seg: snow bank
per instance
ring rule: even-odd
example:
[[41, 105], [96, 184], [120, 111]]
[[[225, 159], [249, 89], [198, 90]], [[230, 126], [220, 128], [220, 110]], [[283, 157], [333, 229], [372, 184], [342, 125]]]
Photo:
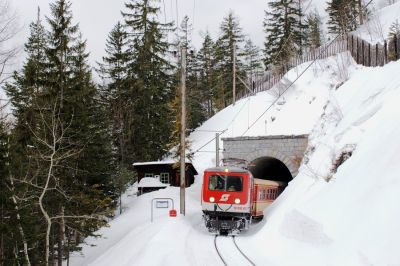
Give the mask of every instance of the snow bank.
[[[397, 105], [400, 100], [400, 61], [381, 68], [365, 68], [355, 71], [349, 80], [333, 93], [335, 104], [329, 103], [320, 121], [311, 136], [308, 163], [303, 165], [298, 176], [292, 182], [267, 217], [267, 222], [251, 241], [263, 242], [264, 246], [252, 255], [265, 254], [265, 259], [273, 262], [273, 265], [295, 265], [295, 261], [300, 260], [302, 265], [400, 265], [400, 256], [397, 249], [400, 243], [400, 234], [396, 227], [400, 222], [399, 202], [400, 182], [398, 178], [400, 167], [396, 164], [400, 159], [400, 142], [398, 138], [400, 131], [400, 110]], [[352, 156], [337, 169], [337, 173], [330, 177], [328, 171], [344, 146], [351, 144], [354, 149]], [[261, 250], [272, 250], [269, 254]], [[260, 266], [263, 259], [259, 258]], [[292, 254], [289, 259], [286, 254]], [[325, 181], [329, 176], [330, 182]]]
[[150, 187], [166, 187], [167, 185], [162, 183], [158, 178], [149, 177], [145, 177], [141, 179], [138, 185], [139, 188]]
[[[400, 110], [397, 106], [400, 101], [400, 62], [393, 62], [384, 67], [367, 68], [351, 64], [347, 69], [339, 61], [352, 62], [344, 55], [320, 62], [295, 85], [280, 105], [275, 105], [260, 119], [261, 123], [248, 130], [248, 126], [258, 118], [275, 97], [267, 92], [241, 101], [217, 114], [191, 135], [192, 145], [197, 148], [207, 142], [214, 134], [203, 129], [226, 129], [224, 136], [237, 136], [246, 131], [251, 135], [265, 134], [265, 124], [263, 120], [275, 116], [275, 121], [267, 124], [267, 134], [304, 133], [311, 132], [309, 148], [298, 175], [266, 213], [266, 219], [254, 225], [237, 239], [239, 245], [257, 265], [287, 266], [294, 265], [318, 266], [323, 265], [341, 266], [376, 265], [400, 265], [400, 256], [397, 251], [400, 241], [398, 226], [400, 219], [398, 204], [400, 195], [400, 182], [397, 178], [400, 166], [396, 164], [400, 159]], [[102, 238], [88, 238], [81, 254], [74, 253], [70, 265], [221, 265], [213, 246], [213, 237], [206, 231], [201, 217], [200, 198], [201, 179], [197, 178], [192, 186], [186, 190], [186, 217], [169, 218], [166, 209], [155, 209], [154, 223], [150, 222], [150, 201], [156, 197], [172, 197], [178, 210], [179, 188], [171, 187], [132, 199], [122, 215], [110, 222], [110, 227], [101, 229]], [[214, 156], [207, 153], [197, 153], [195, 159], [196, 168], [203, 169], [213, 164]], [[336, 174], [332, 170], [343, 151], [352, 151], [351, 157], [338, 166]], [[290, 71], [287, 78], [292, 80], [306, 65]], [[210, 143], [206, 149], [212, 149], [215, 144]]]

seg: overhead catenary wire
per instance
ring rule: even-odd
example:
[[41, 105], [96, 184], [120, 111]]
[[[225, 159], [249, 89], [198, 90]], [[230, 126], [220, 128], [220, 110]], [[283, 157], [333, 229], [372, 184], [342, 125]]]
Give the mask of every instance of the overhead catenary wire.
[[163, 5], [164, 19], [164, 23], [167, 24], [166, 11], [166, 9], [165, 0], [163, 0]]
[[196, 4], [196, 0], [193, 0], [193, 15], [192, 22], [193, 20], [192, 25], [193, 29], [195, 26], [195, 14]]
[[179, 21], [179, 15], [178, 4], [178, 0], [175, 1], [176, 5], [176, 21], [178, 27]]
[[[301, 72], [299, 76], [292, 82], [285, 89], [282, 94], [275, 99], [259, 117], [249, 126], [241, 136], [243, 136], [269, 111], [275, 104], [293, 85], [304, 74], [319, 58], [332, 44], [335, 40], [342, 36], [345, 33], [340, 33], [332, 40], [321, 50], [320, 51], [315, 59], [307, 66], [305, 70]], [[240, 113], [243, 109], [244, 104], [240, 110], [235, 116], [225, 129], [221, 131], [222, 132], [218, 135], [221, 135], [226, 132], [229, 128], [229, 127]], [[195, 151], [190, 153], [193, 155], [198, 152], [202, 152], [200, 150], [217, 138], [213, 137], [203, 145]], [[287, 41], [290, 39], [291, 33], [290, 33], [288, 37], [279, 51], [272, 61], [273, 62], [275, 62], [285, 46]], [[374, 0], [370, 0], [362, 9], [366, 9], [373, 1]], [[355, 17], [354, 17], [353, 21], [357, 18]], [[251, 95], [248, 100], [249, 101], [251, 97]]]
[[[316, 62], [319, 58], [332, 44], [335, 40], [344, 35], [344, 32], [337, 34], [335, 38], [330, 41], [324, 48], [325, 49], [320, 50], [317, 56], [300, 74], [294, 81], [289, 84], [287, 88], [285, 88], [283, 92], [272, 102], [270, 106], [268, 106], [266, 110], [250, 125], [241, 136], [242, 136], [248, 132], [250, 128], [251, 128], [264, 116], [266, 112], [271, 109], [280, 98], [287, 92], [289, 88], [291, 88], [294, 83]], [[370, 3], [374, 0], [370, 0], [362, 9], [366, 9]], [[352, 21], [353, 23], [357, 17], [354, 17]]]
[[[242, 105], [238, 113], [234, 116], [230, 122], [226, 127], [224, 130], [220, 131], [219, 135], [221, 135], [225, 133], [229, 128], [232, 123], [234, 122], [237, 117], [241, 112], [247, 104], [250, 101], [251, 97], [248, 97], [247, 102]], [[190, 153], [192, 154], [192, 155], [198, 152], [202, 152], [200, 150], [216, 139], [216, 136], [214, 137], [208, 141], [203, 145], [195, 151]]]

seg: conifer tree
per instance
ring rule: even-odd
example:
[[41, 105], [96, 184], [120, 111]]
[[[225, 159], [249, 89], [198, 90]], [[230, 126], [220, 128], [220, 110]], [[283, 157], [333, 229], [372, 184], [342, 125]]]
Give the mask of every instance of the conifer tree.
[[[47, 67], [46, 49], [47, 45], [47, 36], [38, 11], [38, 16], [36, 21], [30, 24], [30, 36], [25, 46], [27, 57], [26, 61], [21, 72], [15, 72], [13, 76], [13, 83], [6, 84], [5, 89], [13, 107], [12, 111], [15, 118], [14, 126], [12, 130], [12, 135], [9, 142], [10, 149], [8, 154], [10, 163], [8, 177], [8, 190], [12, 192], [13, 196], [23, 201], [26, 194], [36, 196], [32, 188], [26, 184], [15, 181], [11, 185], [10, 178], [17, 180], [31, 180], [39, 170], [38, 166], [32, 162], [32, 151], [34, 147], [34, 137], [31, 132], [37, 128], [37, 123], [40, 118], [36, 108], [39, 103], [38, 95], [42, 94], [46, 85]], [[42, 241], [39, 237], [43, 229], [40, 225], [40, 221], [37, 206], [28, 201], [22, 205], [26, 207], [18, 210], [18, 214], [23, 226], [20, 230], [27, 232], [25, 236], [27, 244], [31, 247], [36, 245], [37, 249], [31, 249], [31, 262], [35, 264], [39, 263], [42, 252], [39, 251], [42, 246]], [[13, 212], [13, 218], [17, 217], [15, 212]], [[19, 205], [19, 202], [14, 202], [15, 206]]]
[[103, 59], [103, 63], [99, 65], [99, 72], [103, 80], [104, 84], [101, 89], [101, 95], [103, 100], [109, 111], [109, 118], [111, 122], [110, 134], [112, 135], [112, 139], [114, 159], [117, 165], [122, 165], [127, 166], [133, 162], [131, 155], [133, 143], [129, 142], [129, 132], [130, 122], [128, 116], [132, 107], [132, 103], [135, 99], [133, 93], [131, 93], [131, 82], [129, 81], [128, 66], [130, 55], [128, 51], [128, 36], [122, 24], [118, 22], [111, 31], [106, 42], [106, 55]]
[[400, 24], [398, 19], [395, 20], [397, 21], [394, 21], [391, 25], [389, 29], [389, 38], [395, 38], [395, 37], [399, 38], [400, 36]]
[[305, 24], [306, 22], [306, 36], [305, 45], [310, 48], [314, 49], [320, 46], [321, 46], [322, 42], [323, 35], [321, 27], [322, 24], [320, 16], [315, 12], [308, 14]]
[[128, 36], [122, 24], [118, 22], [111, 31], [106, 42], [106, 55], [103, 59], [103, 63], [99, 64], [99, 73], [103, 80], [104, 84], [101, 88], [101, 96], [105, 107], [108, 111], [108, 120], [110, 124], [108, 131], [112, 141], [112, 165], [116, 170], [113, 179], [118, 194], [120, 199], [120, 212], [122, 212], [121, 205], [121, 197], [127, 185], [135, 175], [128, 169], [133, 161], [134, 147], [133, 138], [130, 133], [130, 129], [132, 125], [129, 115], [133, 107], [132, 103], [134, 102], [135, 96], [132, 92], [130, 77], [128, 73], [128, 64], [130, 59], [130, 55], [128, 51]]
[[216, 76], [215, 65], [215, 58], [214, 47], [215, 45], [208, 31], [204, 35], [202, 46], [197, 55], [198, 66], [199, 72], [199, 87], [202, 88], [204, 103], [206, 111], [206, 118], [210, 118], [214, 113], [215, 104], [216, 98], [215, 100], [216, 95], [215, 90], [216, 86], [215, 81]]
[[165, 24], [157, 21], [157, 15], [160, 13], [159, 0], [130, 0], [125, 5], [127, 10], [122, 13], [125, 20], [126, 28], [129, 36], [131, 37], [129, 42], [132, 59], [129, 65], [129, 70], [132, 80], [133, 95], [136, 97], [133, 103], [132, 112], [130, 116], [132, 121], [131, 131], [132, 141], [134, 144], [134, 157], [135, 161], [144, 161], [155, 160], [167, 153], [167, 145], [171, 132], [171, 111], [168, 104], [173, 97], [175, 82], [171, 64], [167, 61], [167, 56], [169, 45], [166, 40], [166, 36], [172, 25], [169, 23]]
[[358, 6], [358, 0], [331, 0], [328, 4], [328, 6], [326, 10], [329, 16], [328, 25], [328, 32], [334, 34], [343, 34], [355, 30], [357, 27], [357, 17], [359, 13]]
[[[93, 210], [106, 211], [110, 206], [110, 198], [113, 188], [110, 184], [109, 156], [110, 152], [107, 137], [103, 111], [98, 102], [99, 97], [91, 78], [90, 69], [87, 64], [87, 54], [85, 50], [85, 43], [79, 36], [78, 27], [72, 24], [72, 15], [69, 1], [59, 0], [51, 5], [51, 16], [47, 19], [50, 25], [50, 31], [46, 33], [39, 19], [31, 25], [31, 35], [26, 46], [28, 58], [21, 72], [15, 74], [15, 81], [7, 86], [6, 90], [14, 107], [13, 111], [17, 119], [14, 131], [15, 144], [12, 151], [13, 161], [19, 163], [11, 167], [18, 191], [28, 198], [39, 199], [39, 202], [32, 201], [31, 209], [21, 219], [30, 223], [25, 224], [31, 234], [27, 236], [34, 265], [46, 265], [51, 261], [58, 260], [59, 266], [67, 253], [77, 247], [78, 242], [69, 238], [73, 235], [69, 228], [73, 228], [83, 237], [91, 234], [105, 222], [91, 218], [90, 222], [83, 222]], [[52, 136], [61, 136], [56, 145], [51, 146], [60, 156], [54, 161], [58, 167], [53, 168], [49, 166], [49, 146], [52, 142]], [[51, 180], [47, 172], [52, 169]]]
[[[264, 43], [264, 53], [265, 57], [264, 62], [267, 69], [270, 69], [272, 65], [276, 65], [282, 68], [287, 64], [291, 56], [301, 53], [302, 44], [304, 36], [303, 32], [304, 28], [302, 21], [302, 16], [301, 2], [293, 0], [274, 0], [269, 2], [270, 12], [265, 12], [264, 29], [266, 36], [266, 40]], [[281, 72], [284, 69], [280, 69]]]
[[273, 64], [281, 67], [287, 64], [290, 57], [302, 52], [302, 45], [304, 38], [304, 30], [302, 8], [302, 4], [301, 0], [286, 0], [282, 1], [274, 1], [269, 3], [271, 10], [270, 12], [266, 12], [266, 17], [264, 21], [265, 32], [267, 33], [264, 52], [265, 54], [265, 65]]
[[[216, 42], [215, 53], [216, 66], [218, 73], [219, 84], [217, 87], [219, 91], [218, 94], [223, 98], [219, 100], [221, 105], [217, 108], [222, 108], [226, 106], [226, 104], [232, 100], [233, 74], [234, 53], [236, 58], [236, 71], [240, 76], [242, 73], [242, 64], [238, 56], [241, 52], [240, 48], [244, 40], [242, 29], [239, 24], [238, 18], [231, 11], [223, 20], [220, 26], [220, 36]], [[237, 81], [237, 86], [236, 93], [238, 93], [245, 88]]]
[[[110, 142], [107, 138], [107, 122], [104, 118], [104, 109], [100, 106], [98, 93], [92, 81], [90, 69], [87, 62], [86, 43], [82, 39], [78, 26], [73, 24], [72, 20], [71, 3], [65, 0], [59, 0], [51, 5], [51, 17], [47, 19], [50, 25], [49, 37], [50, 43], [48, 53], [50, 70], [49, 75], [51, 81], [47, 95], [49, 100], [48, 105], [59, 107], [59, 119], [64, 130], [63, 135], [68, 142], [65, 149], [69, 149], [72, 155], [62, 161], [63, 167], [55, 170], [55, 175], [60, 177], [60, 185], [66, 194], [72, 196], [74, 200], [66, 202], [61, 199], [56, 206], [50, 206], [56, 214], [63, 213], [64, 215], [79, 216], [91, 213], [93, 209], [104, 211], [108, 209], [112, 195], [113, 188], [111, 184], [110, 176], [112, 169], [109, 169], [111, 155]], [[84, 236], [90, 235], [92, 231], [102, 225], [103, 221], [93, 221], [77, 227], [77, 221], [73, 220], [59, 221], [58, 225], [71, 223], [72, 228], [78, 228]], [[63, 257], [63, 246], [67, 240], [64, 233], [57, 235], [58, 258], [59, 264]], [[56, 105], [50, 103], [60, 103]]]
[[[258, 47], [254, 45], [251, 39], [247, 39], [245, 44], [243, 53], [244, 63], [244, 70], [246, 73], [247, 77], [250, 82], [250, 84], [253, 84], [254, 79], [255, 80], [259, 73], [263, 72], [262, 62], [260, 56], [260, 51]], [[251, 87], [254, 85], [250, 86]]]

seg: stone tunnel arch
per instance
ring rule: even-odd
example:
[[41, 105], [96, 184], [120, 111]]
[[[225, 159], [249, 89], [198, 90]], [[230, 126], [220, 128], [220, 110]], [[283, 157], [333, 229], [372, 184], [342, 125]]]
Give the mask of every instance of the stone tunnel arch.
[[300, 164], [308, 145], [308, 135], [278, 135], [274, 136], [242, 137], [226, 138], [222, 138], [224, 147], [223, 152], [223, 158], [235, 158], [242, 159], [257, 166], [256, 170], [253, 165], [253, 171], [261, 171], [260, 168], [267, 163], [271, 168], [273, 164], [280, 169], [280, 173], [285, 176], [285, 179], [288, 179], [288, 175], [286, 169], [290, 172], [291, 177], [289, 181], [293, 178], [297, 176]]
[[[250, 154], [247, 159], [248, 159], [249, 165], [250, 170], [256, 178], [268, 179], [259, 175], [260, 168], [263, 168], [263, 171], [268, 170], [272, 171], [272, 174], [264, 174], [264, 176], [269, 176], [281, 173], [284, 177], [277, 179], [285, 179], [284, 183], [292, 180], [296, 176], [298, 172], [298, 167], [293, 163], [293, 159], [275, 150], [271, 150], [267, 152], [264, 150], [258, 150]], [[253, 173], [255, 170], [256, 174]], [[284, 181], [282, 180], [276, 180], [279, 181]]]
[[261, 157], [252, 161], [249, 165], [249, 169], [255, 178], [271, 180], [284, 182], [289, 183], [293, 178], [293, 177], [287, 166], [283, 162], [276, 158], [272, 157]]

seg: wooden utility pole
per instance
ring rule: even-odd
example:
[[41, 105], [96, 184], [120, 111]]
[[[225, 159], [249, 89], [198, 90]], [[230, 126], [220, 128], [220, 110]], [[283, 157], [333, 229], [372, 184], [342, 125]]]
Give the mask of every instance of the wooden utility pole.
[[215, 137], [216, 143], [216, 167], [220, 166], [219, 165], [219, 133], [216, 133], [216, 139]]
[[236, 98], [235, 94], [236, 96], [236, 46], [234, 42], [233, 49], [233, 101], [233, 105], [235, 105]]
[[180, 154], [180, 214], [185, 215], [185, 189], [186, 185], [185, 174], [185, 142], [186, 120], [186, 63], [186, 47], [181, 48], [181, 108], [181, 123], [180, 146], [181, 147]]

